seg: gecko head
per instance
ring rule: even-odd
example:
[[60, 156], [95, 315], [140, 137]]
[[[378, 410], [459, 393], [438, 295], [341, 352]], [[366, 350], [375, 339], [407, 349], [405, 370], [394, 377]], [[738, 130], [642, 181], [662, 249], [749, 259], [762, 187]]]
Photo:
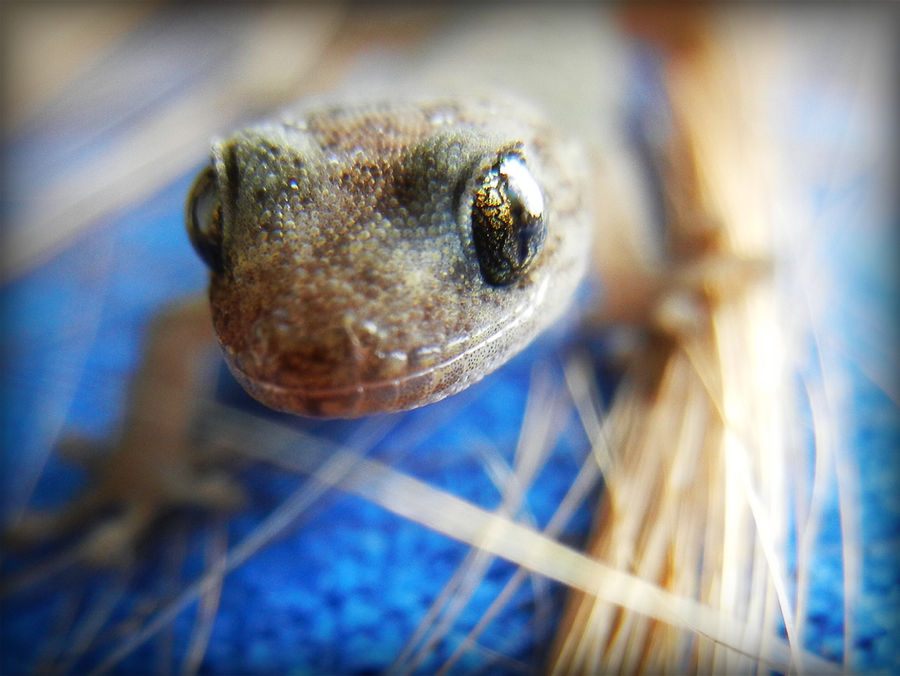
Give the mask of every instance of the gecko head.
[[444, 101], [315, 106], [287, 112], [280, 119], [249, 127], [213, 145], [210, 165], [198, 175], [188, 200], [186, 219], [190, 240], [211, 271], [210, 296], [214, 325], [230, 369], [249, 392], [271, 407], [306, 415], [348, 417], [417, 407], [461, 390], [503, 364], [564, 310], [586, 267], [589, 231], [581, 193], [578, 161], [572, 150], [520, 104], [453, 99]]

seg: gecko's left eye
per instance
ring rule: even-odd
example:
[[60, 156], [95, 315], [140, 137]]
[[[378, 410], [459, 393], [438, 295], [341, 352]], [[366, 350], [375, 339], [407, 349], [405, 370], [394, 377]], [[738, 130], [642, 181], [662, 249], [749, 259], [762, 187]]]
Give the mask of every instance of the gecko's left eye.
[[473, 239], [483, 278], [491, 285], [502, 286], [514, 283], [526, 273], [540, 253], [546, 238], [547, 222], [543, 195], [540, 187], [522, 157], [516, 152], [508, 152], [500, 155], [476, 186], [471, 212]]
[[197, 253], [214, 272], [222, 272], [222, 257], [221, 244], [222, 240], [221, 225], [222, 212], [221, 201], [213, 167], [207, 167], [195, 180], [189, 194], [186, 206], [186, 226], [190, 240]]

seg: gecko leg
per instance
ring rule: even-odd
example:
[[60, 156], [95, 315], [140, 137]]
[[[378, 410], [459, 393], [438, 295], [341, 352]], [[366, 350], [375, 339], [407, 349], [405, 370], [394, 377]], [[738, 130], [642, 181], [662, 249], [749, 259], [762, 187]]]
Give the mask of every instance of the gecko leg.
[[74, 502], [56, 511], [28, 511], [5, 533], [4, 540], [12, 546], [27, 547], [65, 537], [94, 522], [106, 511], [109, 515], [85, 535], [80, 547], [80, 558], [95, 565], [107, 565], [127, 557], [140, 537], [152, 523], [165, 513], [179, 507], [196, 507], [212, 510], [229, 510], [241, 505], [243, 493], [237, 484], [223, 473], [201, 471], [198, 452], [190, 438], [191, 425], [202, 380], [200, 371], [206, 353], [214, 344], [208, 309], [203, 299], [191, 300], [168, 307], [154, 319], [150, 328], [145, 356], [131, 387], [128, 411], [118, 439], [110, 451], [102, 455], [88, 452], [89, 441], [79, 440], [63, 444], [77, 456], [94, 458], [93, 481]]

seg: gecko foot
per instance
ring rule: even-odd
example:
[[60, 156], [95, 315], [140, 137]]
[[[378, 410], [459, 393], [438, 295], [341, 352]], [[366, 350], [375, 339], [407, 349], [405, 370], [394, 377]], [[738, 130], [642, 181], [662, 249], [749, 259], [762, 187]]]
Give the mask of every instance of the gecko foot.
[[[92, 475], [91, 485], [73, 502], [56, 510], [28, 510], [2, 534], [3, 546], [15, 551], [27, 551], [71, 537], [80, 537], [75, 545], [76, 559], [90, 566], [101, 567], [120, 565], [132, 559], [137, 544], [151, 526], [164, 516], [179, 509], [196, 508], [206, 511], [229, 512], [238, 509], [244, 502], [244, 490], [222, 470], [199, 471], [193, 465], [175, 461], [164, 467], [150, 467], [134, 458], [131, 447], [122, 445], [103, 456], [84, 439], [76, 439], [62, 443], [67, 457], [74, 455], [86, 461]], [[181, 461], [186, 455], [182, 453], [173, 455]]]

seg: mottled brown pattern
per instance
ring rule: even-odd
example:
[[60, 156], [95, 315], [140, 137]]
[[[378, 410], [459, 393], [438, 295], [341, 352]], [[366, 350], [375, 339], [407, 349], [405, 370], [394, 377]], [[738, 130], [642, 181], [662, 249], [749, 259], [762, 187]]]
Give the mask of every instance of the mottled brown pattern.
[[[213, 145], [211, 162], [221, 203], [221, 271], [213, 271], [210, 289], [215, 328], [232, 371], [250, 392], [271, 407], [308, 415], [349, 416], [410, 408], [434, 401], [467, 387], [507, 360], [561, 313], [585, 270], [589, 224], [583, 208], [580, 165], [574, 152], [521, 103], [455, 99], [302, 107], [243, 130]], [[470, 223], [473, 191], [480, 177], [510, 148], [518, 148], [544, 193], [549, 231], [546, 244], [530, 270], [514, 284], [498, 287], [484, 282], [475, 254]]]

